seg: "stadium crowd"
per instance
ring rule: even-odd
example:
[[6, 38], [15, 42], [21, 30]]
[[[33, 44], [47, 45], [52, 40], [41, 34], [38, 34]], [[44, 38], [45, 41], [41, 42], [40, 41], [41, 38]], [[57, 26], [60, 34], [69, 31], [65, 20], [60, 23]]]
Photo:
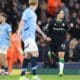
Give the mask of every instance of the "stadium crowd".
[[[80, 52], [79, 54], [80, 50], [80, 0], [63, 0], [62, 5], [61, 7], [63, 8], [66, 16], [65, 17], [67, 21], [67, 22], [71, 22], [73, 24], [73, 28], [69, 31], [68, 32], [66, 35], [66, 40], [65, 42], [67, 46], [65, 58], [65, 61], [71, 62], [74, 61], [80, 61]], [[15, 32], [17, 28], [19, 20], [20, 20], [22, 13], [25, 9], [27, 6], [28, 8], [28, 0], [0, 0], [0, 11], [4, 11], [8, 16], [8, 20], [7, 18], [8, 24], [9, 22], [12, 26], [13, 33], [14, 32]], [[37, 21], [40, 26], [43, 30], [44, 32], [47, 24], [47, 23], [50, 19], [50, 17], [53, 17], [47, 12], [46, 5], [47, 7], [47, 3], [46, 1], [48, 0], [40, 0], [39, 2], [39, 6], [36, 12], [38, 16], [38, 21]], [[39, 60], [41, 62], [45, 61], [43, 62], [48, 63], [48, 60], [51, 61], [49, 58], [50, 54], [49, 56], [49, 49], [48, 44], [45, 43], [42, 39], [38, 39], [37, 41], [39, 48], [40, 55]], [[55, 62], [56, 58], [57, 58], [56, 55], [53, 55], [53, 62]], [[37, 36], [39, 36], [38, 34]]]

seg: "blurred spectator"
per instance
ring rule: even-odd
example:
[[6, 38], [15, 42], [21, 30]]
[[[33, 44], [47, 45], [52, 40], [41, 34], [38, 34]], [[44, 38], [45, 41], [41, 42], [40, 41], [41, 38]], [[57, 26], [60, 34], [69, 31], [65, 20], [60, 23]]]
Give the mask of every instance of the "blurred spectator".
[[69, 18], [70, 14], [69, 16], [70, 11], [69, 10], [64, 3], [62, 3], [62, 7], [64, 11], [66, 21], [69, 22], [70, 21]]
[[74, 38], [70, 41], [69, 46], [69, 60], [72, 61], [73, 60], [74, 50], [76, 47], [78, 43], [78, 40], [75, 38]]
[[71, 36], [70, 33], [68, 33], [66, 34], [66, 38], [65, 43], [66, 47], [65, 54], [66, 52], [65, 57], [65, 61], [69, 61], [69, 45], [71, 40]]
[[70, 13], [71, 15], [74, 10], [74, 1], [72, 0], [70, 0], [68, 5], [69, 11], [70, 9]]
[[74, 52], [73, 57], [73, 61], [80, 61], [80, 39], [79, 42], [73, 51]]

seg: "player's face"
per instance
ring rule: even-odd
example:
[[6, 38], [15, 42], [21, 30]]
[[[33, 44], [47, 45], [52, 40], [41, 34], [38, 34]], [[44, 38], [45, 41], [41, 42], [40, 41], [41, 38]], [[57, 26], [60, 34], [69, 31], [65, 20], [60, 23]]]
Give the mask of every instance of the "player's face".
[[0, 16], [0, 23], [2, 23], [5, 19], [5, 17], [1, 15]]
[[63, 19], [64, 17], [64, 11], [62, 9], [59, 13], [59, 18]]

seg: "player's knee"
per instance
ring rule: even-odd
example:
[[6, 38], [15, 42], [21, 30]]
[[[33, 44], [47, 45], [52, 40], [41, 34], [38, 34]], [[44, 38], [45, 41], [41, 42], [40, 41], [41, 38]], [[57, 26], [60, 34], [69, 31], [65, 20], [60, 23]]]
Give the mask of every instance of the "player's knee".
[[29, 59], [31, 58], [31, 54], [30, 53], [26, 53], [24, 57], [24, 58]]
[[39, 55], [39, 53], [38, 52], [34, 52], [33, 54], [32, 52], [32, 57], [38, 57]]
[[65, 52], [59, 52], [58, 54], [59, 58], [64, 58]]

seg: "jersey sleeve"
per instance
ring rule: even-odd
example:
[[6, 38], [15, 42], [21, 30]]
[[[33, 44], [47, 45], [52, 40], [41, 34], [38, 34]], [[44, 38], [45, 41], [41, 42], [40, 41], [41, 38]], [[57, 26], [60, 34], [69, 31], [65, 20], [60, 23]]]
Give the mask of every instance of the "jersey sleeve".
[[71, 28], [70, 23], [65, 23], [65, 29], [68, 33], [69, 29], [70, 31], [72, 27]]
[[23, 12], [22, 17], [21, 19], [25, 21], [27, 21], [28, 17], [29, 14], [27, 10]]
[[10, 32], [12, 32], [12, 30], [11, 25], [8, 25], [7, 30], [8, 34]]
[[52, 30], [54, 22], [53, 19], [49, 22], [48, 26], [47, 30], [48, 28], [48, 36], [50, 37]]

